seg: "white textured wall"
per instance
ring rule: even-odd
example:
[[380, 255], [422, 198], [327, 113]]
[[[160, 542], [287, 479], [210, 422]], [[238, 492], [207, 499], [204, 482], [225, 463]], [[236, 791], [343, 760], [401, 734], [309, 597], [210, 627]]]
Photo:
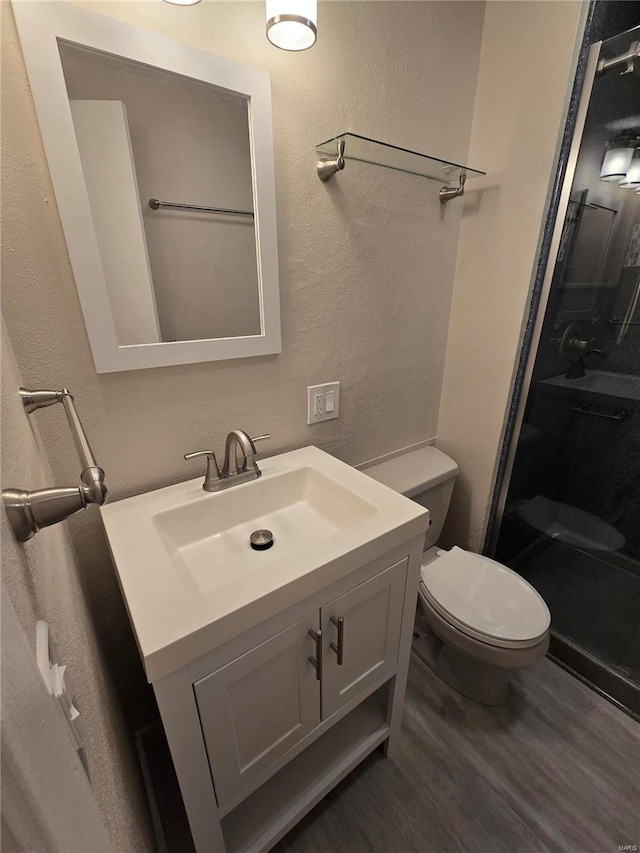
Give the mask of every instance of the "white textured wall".
[[[231, 426], [274, 434], [268, 451], [316, 442], [350, 462], [358, 462], [435, 435], [461, 206], [450, 205], [443, 216], [434, 182], [353, 162], [328, 186], [315, 175], [314, 143], [347, 128], [456, 159], [467, 157], [484, 4], [437, 2], [320, 3], [321, 37], [312, 51], [297, 55], [276, 50], [264, 38], [264, 4], [205, 2], [188, 9], [160, 3], [86, 3], [87, 8], [109, 13], [269, 71], [272, 75], [283, 340], [282, 356], [98, 376], [94, 370], [22, 66], [8, 31], [7, 63], [22, 96], [15, 99], [15, 117], [5, 117], [6, 146], [17, 161], [5, 178], [6, 237], [10, 245], [21, 241], [24, 251], [8, 260], [5, 270], [5, 313], [20, 363], [30, 381], [63, 381], [75, 391], [93, 444], [107, 471], [114, 498], [186, 477], [195, 469], [182, 460], [183, 451], [220, 445]], [[307, 428], [305, 421], [305, 386], [326, 380], [342, 381], [341, 419]], [[45, 437], [65, 448], [63, 428], [43, 426]], [[71, 449], [60, 459], [56, 471], [65, 475], [76, 468]]]
[[[24, 379], [32, 384], [71, 387], [98, 460], [104, 466], [113, 500], [199, 474], [198, 466], [183, 461], [183, 452], [213, 446], [220, 449], [228, 429], [236, 427], [273, 434], [267, 453], [314, 442], [352, 464], [434, 436], [436, 431], [461, 205], [439, 206], [438, 183], [354, 162], [328, 186], [316, 177], [314, 143], [348, 128], [461, 161], [467, 156], [484, 6], [475, 2], [320, 3], [321, 37], [313, 51], [297, 55], [276, 50], [264, 38], [264, 4], [204, 2], [189, 9], [161, 3], [86, 3], [92, 10], [106, 12], [269, 71], [272, 77], [283, 341], [282, 356], [102, 375], [95, 374], [22, 62], [11, 20], [5, 21], [3, 126], [5, 174], [3, 183], [5, 258], [3, 271], [4, 311]], [[107, 638], [114, 658], [131, 646], [100, 524], [93, 513], [83, 513], [71, 524], [82, 561], [91, 577], [86, 587], [101, 634]], [[57, 482], [77, 477], [77, 463], [64, 420], [45, 414], [39, 422]], [[340, 419], [306, 427], [305, 385], [330, 380], [342, 381]], [[118, 675], [128, 679], [130, 667]]]
[[[68, 664], [77, 699], [88, 734], [86, 749], [93, 791], [116, 849], [126, 853], [152, 849], [147, 827], [147, 813], [131, 737], [127, 735], [121, 714], [103, 658], [104, 653], [85, 600], [85, 590], [91, 583], [90, 567], [80, 568], [67, 531], [60, 526], [46, 530], [24, 545], [15, 542], [5, 515], [0, 512], [0, 529], [2, 540], [2, 576], [5, 587], [31, 646], [35, 651], [35, 624], [37, 619], [47, 620], [59, 662]], [[2, 435], [2, 487], [35, 488], [54, 485], [53, 476], [45, 458], [36, 423], [41, 413], [28, 418], [16, 394], [22, 382], [6, 330], [2, 328], [2, 376], [1, 399]], [[62, 422], [66, 421], [63, 411], [54, 407], [50, 412]], [[33, 766], [36, 757], [25, 755], [25, 772]], [[96, 849], [104, 849], [104, 844], [96, 838]], [[48, 766], [43, 753], [43, 774]], [[59, 484], [74, 485], [73, 480]], [[46, 808], [43, 802], [35, 810]], [[10, 695], [16, 700], [12, 685]]]
[[2, 842], [5, 853], [17, 853], [27, 851], [46, 851], [50, 853], [66, 853], [89, 850], [93, 853], [112, 853], [113, 849], [79, 756], [73, 746], [56, 701], [50, 696], [37, 665], [35, 657], [9, 598], [2, 584], [2, 680], [1, 703]]
[[[3, 2], [3, 309], [25, 385], [70, 387], [114, 500], [196, 475], [199, 469], [181, 459], [184, 451], [221, 446], [230, 427], [274, 434], [268, 452], [314, 443], [353, 464], [435, 436], [462, 205], [439, 206], [438, 183], [353, 162], [328, 186], [315, 176], [314, 144], [346, 128], [462, 162], [467, 157], [484, 11], [481, 2], [321, 2], [318, 45], [300, 56], [276, 50], [264, 38], [264, 3], [205, 3], [183, 9], [160, 2], [85, 3], [90, 7], [269, 71], [272, 76], [283, 344], [282, 356], [114, 374], [95, 374], [15, 30], [7, 5]], [[133, 709], [141, 671], [97, 514], [88, 510], [67, 522], [82, 569], [76, 568], [60, 529], [41, 532], [32, 544], [8, 549], [12, 596], [26, 626], [45, 611], [85, 685], [83, 703], [96, 746], [93, 754], [103, 770], [95, 776], [122, 847], [137, 851], [135, 797], [125, 792], [126, 756], [117, 746], [122, 734], [112, 720], [106, 684], [87, 611], [96, 629], [101, 653]], [[5, 430], [14, 446], [6, 463], [14, 485], [31, 488], [76, 482], [78, 465], [65, 420], [54, 409], [38, 412], [37, 421], [54, 475], [31, 462], [21, 466], [24, 418], [9, 406]], [[340, 419], [306, 427], [305, 385], [330, 380], [342, 381]], [[32, 597], [53, 563], [59, 585], [50, 590], [52, 605], [38, 609]], [[9, 373], [8, 388], [18, 387], [18, 376]]]
[[438, 431], [438, 446], [453, 457], [461, 466], [443, 541], [482, 550], [495, 474], [537, 254], [538, 243], [546, 214], [547, 194], [553, 178], [557, 147], [574, 68], [574, 47], [585, 9], [580, 2], [493, 2], [487, 2], [469, 160], [488, 173], [477, 192], [470, 183], [464, 204]]

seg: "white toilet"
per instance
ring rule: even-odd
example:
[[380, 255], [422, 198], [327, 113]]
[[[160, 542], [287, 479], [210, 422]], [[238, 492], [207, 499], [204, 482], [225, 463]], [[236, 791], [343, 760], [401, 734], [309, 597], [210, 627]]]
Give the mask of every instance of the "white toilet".
[[430, 513], [430, 526], [426, 534], [420, 584], [415, 650], [442, 679], [461, 693], [484, 704], [499, 705], [505, 702], [509, 693], [509, 672], [535, 663], [543, 658], [549, 647], [550, 613], [544, 601], [534, 588], [515, 572], [493, 560], [457, 547], [445, 552], [435, 547], [447, 514], [457, 471], [456, 463], [435, 447], [427, 446], [364, 469], [364, 473], [428, 508]]

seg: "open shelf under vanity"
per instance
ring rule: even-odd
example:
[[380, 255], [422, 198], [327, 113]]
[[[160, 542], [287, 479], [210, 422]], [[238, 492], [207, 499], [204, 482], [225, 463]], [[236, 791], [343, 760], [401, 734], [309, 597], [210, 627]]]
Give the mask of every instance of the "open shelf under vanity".
[[387, 709], [388, 684], [385, 684], [327, 731], [310, 746], [287, 764], [266, 783], [222, 818], [222, 830], [229, 853], [255, 853], [269, 848], [279, 840], [339, 782], [356, 766], [388, 737], [390, 729], [386, 719]]
[[[246, 853], [271, 848], [337, 784], [356, 766], [386, 740], [391, 730], [386, 719], [390, 683], [386, 682], [247, 798], [226, 813], [221, 822], [226, 848], [234, 853]], [[162, 853], [192, 853], [194, 849], [178, 784], [161, 722], [157, 722], [137, 734], [136, 742], [153, 819], [158, 849]]]

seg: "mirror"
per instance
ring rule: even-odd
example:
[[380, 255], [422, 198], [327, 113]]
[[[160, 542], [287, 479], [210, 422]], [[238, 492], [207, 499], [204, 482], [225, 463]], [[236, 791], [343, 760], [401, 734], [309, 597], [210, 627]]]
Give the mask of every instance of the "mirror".
[[56, 196], [97, 372], [103, 372], [268, 354], [280, 352], [280, 337], [273, 155], [269, 76], [262, 72], [80, 8], [62, 4], [29, 3], [14, 6]]
[[60, 54], [82, 166], [106, 275], [106, 282], [120, 345], [259, 335], [261, 325], [256, 257], [248, 112], [247, 100], [204, 83], [62, 42]]

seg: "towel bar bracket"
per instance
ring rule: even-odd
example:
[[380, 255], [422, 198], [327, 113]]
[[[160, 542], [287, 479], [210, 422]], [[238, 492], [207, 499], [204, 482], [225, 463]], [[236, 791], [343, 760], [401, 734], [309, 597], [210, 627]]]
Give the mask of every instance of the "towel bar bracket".
[[54, 487], [32, 491], [10, 488], [2, 491], [2, 497], [6, 513], [15, 536], [19, 542], [26, 542], [42, 528], [59, 522], [91, 504], [101, 505], [107, 502], [108, 494], [103, 469], [97, 464], [76, 410], [73, 395], [65, 388], [59, 391], [45, 390], [34, 391], [20, 388], [19, 395], [26, 412], [30, 415], [37, 409], [59, 403], [63, 405], [81, 464], [80, 484], [75, 487]]

